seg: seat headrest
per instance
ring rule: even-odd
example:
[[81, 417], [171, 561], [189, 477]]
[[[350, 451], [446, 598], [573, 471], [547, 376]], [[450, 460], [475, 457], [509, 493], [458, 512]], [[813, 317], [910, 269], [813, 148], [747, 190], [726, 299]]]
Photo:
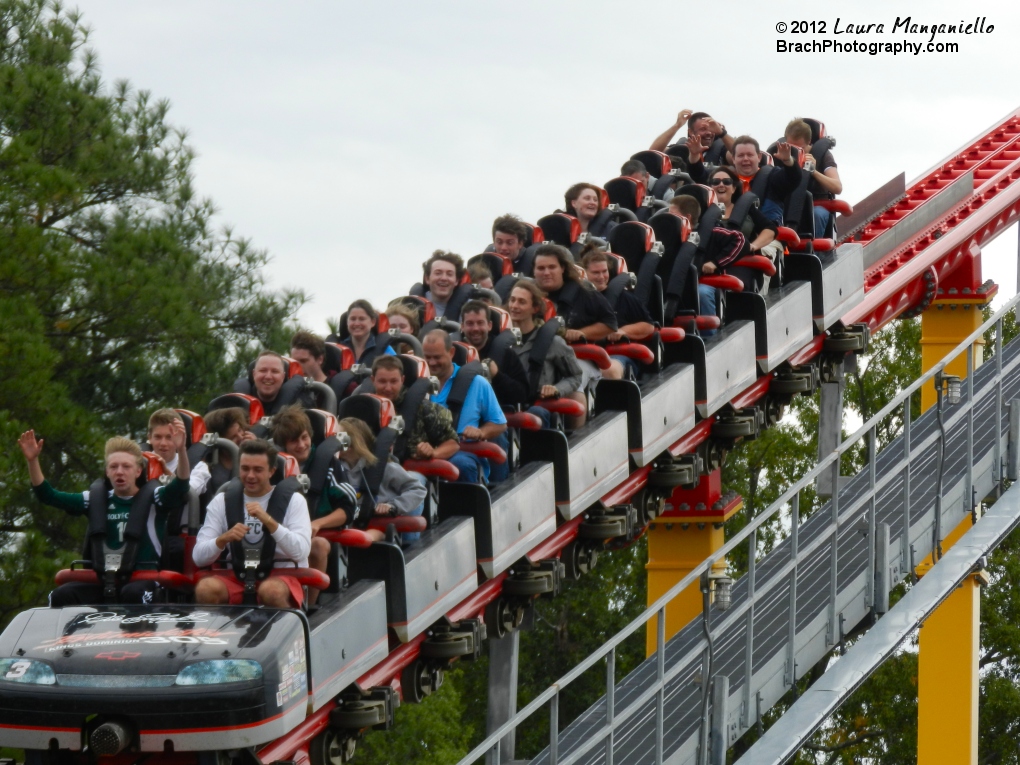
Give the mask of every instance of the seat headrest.
[[489, 307], [489, 317], [492, 324], [492, 334], [498, 334], [510, 328], [512, 324], [509, 313], [504, 308]]
[[355, 357], [353, 351], [349, 348], [338, 343], [330, 342], [325, 342], [325, 356], [323, 366], [324, 373], [328, 374], [350, 369], [355, 364]]
[[334, 414], [322, 410], [314, 409], [306, 409], [305, 413], [308, 417], [312, 426], [312, 440], [315, 445], [319, 444], [324, 440], [336, 434], [338, 420]]
[[270, 479], [270, 483], [275, 486], [282, 482], [284, 479], [300, 475], [300, 465], [297, 459], [293, 456], [285, 452], [279, 452], [277, 459], [277, 468]]
[[238, 407], [248, 412], [249, 426], [258, 424], [264, 416], [264, 409], [260, 400], [255, 396], [239, 393], [229, 393], [214, 398], [207, 409], [207, 413], [219, 409]]
[[657, 178], [667, 174], [673, 169], [671, 160], [669, 156], [663, 152], [652, 150], [646, 150], [638, 152], [631, 156], [631, 159], [641, 161], [645, 166], [649, 173]]
[[610, 202], [633, 212], [637, 212], [644, 200], [646, 189], [645, 184], [631, 177], [619, 177], [606, 182], [605, 187]]
[[608, 267], [611, 277], [614, 277], [622, 273], [627, 273], [629, 269], [625, 258], [623, 256], [610, 252], [606, 254], [608, 258]]
[[361, 393], [350, 396], [339, 403], [338, 419], [353, 417], [361, 420], [367, 424], [376, 436], [382, 429], [388, 427], [393, 420], [396, 414], [394, 406], [390, 400], [374, 394]]
[[461, 367], [468, 363], [478, 360], [478, 353], [474, 346], [462, 341], [453, 341], [453, 361]]
[[821, 121], [811, 118], [802, 118], [804, 122], [808, 124], [811, 129], [811, 144], [813, 144], [822, 138], [826, 137], [825, 125]]
[[580, 222], [573, 216], [562, 213], [554, 213], [541, 218], [538, 223], [547, 241], [569, 248], [576, 242], [581, 233]]
[[716, 204], [717, 201], [715, 192], [710, 187], [700, 184], [686, 184], [676, 191], [676, 195], [688, 195], [694, 197], [699, 203], [702, 215], [712, 206]]
[[477, 263], [484, 265], [491, 272], [494, 283], [500, 278], [513, 272], [513, 265], [512, 261], [493, 252], [487, 252], [471, 257], [467, 262], [468, 267]]
[[199, 441], [206, 434], [207, 430], [202, 416], [195, 412], [180, 408], [174, 409], [180, 416], [185, 427], [186, 445], [190, 446]]
[[541, 243], [546, 240], [543, 230], [538, 226], [533, 224], [525, 223], [525, 227], [528, 229], [528, 233], [525, 239], [524, 246], [529, 247], [537, 243]]
[[435, 311], [434, 306], [429, 300], [422, 296], [410, 295], [398, 297], [390, 305], [397, 303], [408, 307], [417, 312], [418, 316], [418, 324], [421, 328], [427, 323], [435, 318]]
[[164, 464], [159, 456], [152, 452], [148, 451], [143, 451], [142, 455], [146, 462], [146, 469], [139, 478], [139, 484], [149, 481], [157, 479], [164, 475]]
[[546, 309], [543, 317], [545, 321], [549, 321], [557, 315], [557, 311], [555, 303], [551, 300], [547, 298], [545, 298]]
[[396, 357], [403, 363], [404, 371], [404, 385], [408, 386], [419, 378], [425, 378], [429, 377], [429, 369], [427, 364], [424, 359], [410, 354], [401, 354]]
[[609, 241], [612, 252], [623, 257], [626, 261], [631, 271], [637, 271], [637, 265], [643, 256], [651, 250], [656, 240], [656, 233], [650, 225], [638, 222], [628, 221], [617, 225], [609, 234]]
[[664, 211], [653, 216], [649, 220], [649, 225], [653, 230], [658, 241], [662, 243], [666, 255], [673, 253], [686, 241], [690, 234], [691, 228], [689, 221], [685, 218], [669, 211]]

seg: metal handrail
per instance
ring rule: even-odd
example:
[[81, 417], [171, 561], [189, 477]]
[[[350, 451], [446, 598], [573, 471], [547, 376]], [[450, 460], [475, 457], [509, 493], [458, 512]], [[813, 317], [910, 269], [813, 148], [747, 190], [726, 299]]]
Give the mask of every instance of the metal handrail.
[[[656, 681], [624, 710], [607, 710], [607, 723], [589, 735], [588, 741], [560, 764], [558, 757], [558, 723], [551, 725], [550, 765], [569, 765], [597, 744], [605, 742], [616, 728], [653, 696], [657, 696], [656, 752], [660, 762], [662, 755], [662, 698], [666, 683], [693, 661], [695, 650], [665, 673], [663, 664], [665, 644], [664, 631], [666, 605], [710, 570], [716, 562], [726, 556], [790, 504], [796, 513], [792, 530], [799, 526], [799, 494], [827, 469], [834, 470], [834, 489], [841, 457], [866, 436], [872, 436], [869, 460], [869, 483], [873, 493], [892, 480], [888, 475], [876, 481], [877, 446], [874, 435], [879, 424], [906, 402], [905, 432], [909, 433], [909, 398], [927, 383], [943, 373], [947, 365], [964, 353], [968, 354], [968, 398], [965, 410], [958, 412], [955, 420], [967, 413], [972, 417], [975, 403], [973, 380], [974, 345], [992, 325], [997, 327], [996, 351], [1000, 355], [1003, 318], [1020, 303], [1018, 293], [934, 366], [908, 386], [814, 466], [767, 509], [751, 520], [718, 550], [706, 557], [702, 562], [613, 637], [525, 706], [466, 755], [458, 765], [466, 765], [492, 751], [497, 765], [500, 761], [499, 741], [549, 701], [558, 714], [559, 692], [604, 658], [615, 654], [616, 648], [654, 617], [658, 618], [658, 632], [655, 652], [657, 659]], [[797, 550], [783, 570], [796, 569], [796, 564], [831, 538], [834, 551], [841, 513], [838, 500], [838, 491], [834, 491], [831, 502], [834, 523], [805, 547]], [[717, 629], [726, 627], [749, 607], [750, 599], [720, 622]], [[852, 513], [870, 498], [857, 499], [845, 512]], [[913, 452], [924, 453], [922, 448], [912, 449], [906, 444], [907, 471]], [[869, 538], [874, 553], [873, 516], [869, 522]], [[708, 693], [709, 678], [702, 678], [702, 693]], [[973, 445], [973, 427], [971, 423], [967, 441]], [[753, 594], [761, 595], [772, 589], [767, 585]], [[1001, 403], [1001, 384], [996, 387], [997, 400]], [[607, 687], [616, 680], [607, 674]], [[830, 598], [830, 609], [835, 609], [835, 598]], [[969, 485], [973, 487], [972, 464]], [[707, 753], [702, 752], [702, 761], [706, 761]], [[707, 640], [700, 643], [707, 648]]]

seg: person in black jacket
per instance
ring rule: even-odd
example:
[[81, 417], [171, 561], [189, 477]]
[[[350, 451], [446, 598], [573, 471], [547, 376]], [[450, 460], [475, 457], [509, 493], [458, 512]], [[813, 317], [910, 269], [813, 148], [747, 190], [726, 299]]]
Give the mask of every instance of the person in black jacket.
[[[736, 171], [728, 167], [719, 167], [711, 174], [710, 183], [719, 202], [724, 205], [722, 223], [726, 228], [741, 232], [744, 238], [744, 244], [737, 257], [762, 254], [774, 261], [776, 256], [770, 245], [774, 242], [777, 232], [777, 225], [752, 205], [740, 221], [733, 219], [736, 203], [743, 194], [741, 181]], [[729, 269], [728, 273], [738, 277], [744, 284], [745, 291], [759, 288], [762, 282], [761, 273], [737, 266]]]
[[[583, 271], [577, 267], [570, 252], [560, 245], [546, 244], [536, 249], [534, 265], [535, 282], [555, 305], [557, 314], [563, 319], [566, 327], [565, 340], [569, 343], [591, 343], [604, 340], [619, 329], [616, 315], [606, 299], [589, 283], [582, 278]], [[624, 374], [623, 366], [614, 360], [610, 368], [602, 372], [590, 361], [578, 360], [584, 374], [582, 391], [604, 376], [608, 379], [622, 379]]]
[[512, 407], [529, 402], [527, 374], [512, 347], [507, 345], [497, 349], [498, 353], [493, 351], [494, 339], [488, 305], [479, 300], [471, 300], [463, 307], [460, 320], [462, 337], [478, 350], [479, 358], [488, 362], [489, 374], [489, 381], [501, 406]]

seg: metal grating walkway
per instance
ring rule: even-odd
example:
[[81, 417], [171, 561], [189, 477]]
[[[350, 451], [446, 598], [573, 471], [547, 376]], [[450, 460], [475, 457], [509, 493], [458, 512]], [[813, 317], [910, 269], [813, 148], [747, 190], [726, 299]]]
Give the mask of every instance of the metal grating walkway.
[[[713, 618], [714, 658], [711, 674], [730, 678], [726, 745], [730, 745], [790, 688], [790, 653], [799, 679], [840, 642], [840, 628], [846, 635], [869, 615], [874, 562], [869, 521], [871, 471], [867, 468], [844, 485], [837, 499], [835, 607], [831, 600], [832, 503], [828, 503], [799, 525], [798, 539], [787, 538], [754, 567], [756, 598], [749, 603], [750, 575], [734, 583], [732, 609]], [[614, 692], [615, 728], [611, 739], [612, 757], [607, 759], [605, 698], [560, 733], [555, 763], [696, 763], [702, 716], [702, 694], [694, 676], [701, 671], [706, 638], [699, 618], [667, 643], [663, 671], [668, 677], [663, 696], [662, 759], [658, 759], [657, 699], [654, 687], [659, 669], [654, 655], [617, 685]], [[969, 493], [978, 500], [992, 493], [997, 483], [1007, 424], [1004, 401], [1020, 397], [1020, 340], [1004, 347], [999, 357], [975, 370], [974, 380], [973, 461], [968, 460], [968, 386], [965, 381], [962, 403], [946, 409], [946, 441], [942, 523], [942, 537], [959, 524], [974, 503], [964, 499]], [[909, 487], [905, 487], [906, 433], [887, 446], [874, 460], [875, 524], [889, 524], [891, 587], [931, 552], [935, 502], [938, 425], [934, 408], [909, 427], [911, 463]], [[790, 613], [795, 601], [796, 619], [791, 652]], [[548, 750], [532, 762], [551, 762]], [[626, 708], [643, 697], [644, 701], [632, 711]], [[794, 544], [799, 545], [799, 560], [794, 561]], [[791, 598], [791, 582], [795, 582], [796, 596]], [[909, 513], [909, 534], [903, 533]]]

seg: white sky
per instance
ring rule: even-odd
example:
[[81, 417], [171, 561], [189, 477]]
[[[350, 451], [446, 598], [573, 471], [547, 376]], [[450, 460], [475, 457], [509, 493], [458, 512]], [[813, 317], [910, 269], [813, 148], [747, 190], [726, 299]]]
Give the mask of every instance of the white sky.
[[[198, 192], [215, 200], [223, 223], [272, 253], [271, 284], [304, 288], [312, 297], [299, 319], [318, 332], [354, 298], [367, 297], [380, 306], [419, 279], [419, 265], [437, 247], [469, 256], [483, 250], [493, 217], [511, 211], [533, 222], [562, 204], [562, 192], [575, 181], [602, 183], [618, 174], [620, 164], [671, 124], [682, 107], [711, 112], [734, 134], [747, 132], [768, 144], [794, 115], [822, 119], [833, 136], [846, 199], [854, 203], [903, 170], [911, 180], [1020, 105], [1015, 76], [1020, 6], [1003, 2], [720, 3], [714, 6], [675, 2], [376, 2], [325, 2], [84, 0], [80, 3], [106, 81], [123, 79], [172, 103], [170, 120], [190, 133]], [[886, 24], [886, 34], [857, 37], [861, 42], [927, 41], [927, 36], [888, 33], [898, 14], [911, 14], [915, 23], [968, 23], [980, 15], [997, 28], [990, 35], [940, 37], [960, 44], [960, 53], [948, 55], [777, 54], [775, 23], [799, 20]], [[1016, 235], [1013, 229], [986, 251], [984, 274], [1000, 283], [1003, 296], [1016, 291]], [[812, 36], [785, 34], [784, 40], [810, 40]]]

